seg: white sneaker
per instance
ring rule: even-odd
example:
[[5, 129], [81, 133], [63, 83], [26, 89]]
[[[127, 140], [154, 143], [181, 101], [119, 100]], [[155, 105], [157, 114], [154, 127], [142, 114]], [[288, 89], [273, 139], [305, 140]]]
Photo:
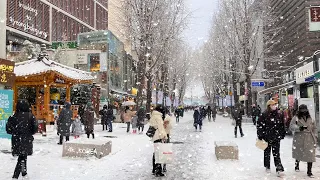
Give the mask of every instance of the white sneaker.
[[285, 175], [283, 171], [277, 171], [277, 176], [279, 177], [283, 177]]

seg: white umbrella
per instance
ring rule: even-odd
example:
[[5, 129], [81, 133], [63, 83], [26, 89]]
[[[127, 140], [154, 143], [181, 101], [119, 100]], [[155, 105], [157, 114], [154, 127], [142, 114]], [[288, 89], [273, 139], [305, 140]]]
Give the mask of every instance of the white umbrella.
[[132, 106], [136, 105], [136, 103], [132, 101], [124, 101], [126, 102], [122, 103], [122, 106]]

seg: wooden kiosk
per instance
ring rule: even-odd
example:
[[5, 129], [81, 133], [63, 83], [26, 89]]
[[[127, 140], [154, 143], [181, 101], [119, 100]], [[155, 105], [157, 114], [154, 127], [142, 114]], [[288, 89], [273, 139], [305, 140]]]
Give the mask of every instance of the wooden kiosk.
[[[46, 120], [47, 123], [54, 121], [54, 110], [58, 110], [57, 114], [60, 112], [62, 105], [52, 104], [50, 102], [50, 87], [65, 88], [66, 90], [66, 101], [70, 103], [70, 98], [71, 94], [70, 91], [72, 86], [78, 84], [92, 84], [94, 79], [89, 72], [82, 71], [74, 68], [63, 65], [54, 61], [49, 60], [45, 57], [41, 58], [35, 59], [19, 63], [16, 63], [14, 71], [16, 75], [16, 79], [15, 83], [13, 87], [14, 93], [14, 108], [18, 98], [18, 89], [22, 87], [34, 87], [36, 90], [36, 103], [31, 105], [33, 114], [36, 116], [37, 120]], [[73, 112], [73, 116], [77, 115], [78, 107], [77, 105], [73, 105], [71, 108]], [[39, 94], [42, 89], [43, 94]]]

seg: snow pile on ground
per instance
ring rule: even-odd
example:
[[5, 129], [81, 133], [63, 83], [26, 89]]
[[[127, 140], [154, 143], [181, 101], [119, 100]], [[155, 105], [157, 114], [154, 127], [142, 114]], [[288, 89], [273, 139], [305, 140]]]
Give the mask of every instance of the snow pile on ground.
[[[193, 126], [192, 113], [186, 113], [186, 116], [181, 120], [179, 124], [175, 125], [171, 136], [171, 140], [174, 144], [175, 162], [167, 166], [167, 177], [161, 179], [176, 180], [180, 180], [185, 179], [196, 180], [220, 180], [277, 179], [274, 166], [272, 161], [271, 167], [272, 173], [267, 175], [263, 167], [263, 152], [255, 147], [256, 135], [256, 131], [253, 125], [245, 122], [242, 126], [246, 137], [234, 139], [234, 131], [229, 118], [218, 117], [216, 122], [204, 122], [203, 132], [195, 132]], [[153, 145], [145, 134], [126, 134], [126, 124], [114, 124], [114, 132], [110, 133], [101, 130], [101, 126], [96, 126], [96, 137], [112, 141], [112, 153], [104, 158], [99, 159], [92, 157], [81, 159], [62, 158], [62, 146], [57, 145], [58, 137], [54, 131], [48, 133], [47, 138], [36, 134], [34, 144], [34, 155], [28, 158], [28, 174], [32, 180], [85, 180], [89, 179], [98, 180], [116, 180], [138, 179], [142, 180], [159, 179], [151, 176], [151, 164], [153, 149]], [[281, 155], [286, 175], [284, 179], [292, 180], [295, 179], [309, 179], [306, 175], [306, 164], [301, 162], [301, 172], [298, 173], [294, 171], [294, 161], [291, 157], [292, 138], [289, 137], [282, 141], [281, 148]], [[214, 141], [232, 141], [238, 145], [240, 158], [239, 161], [224, 160], [217, 161], [214, 152]], [[1, 161], [0, 166], [0, 179], [10, 179], [16, 163], [16, 159], [9, 154], [0, 152], [0, 157]], [[10, 140], [0, 139], [0, 150], [10, 150]], [[313, 169], [316, 179], [320, 179], [320, 164], [316, 162]], [[80, 137], [87, 142], [85, 135]], [[70, 139], [74, 140], [72, 136]]]

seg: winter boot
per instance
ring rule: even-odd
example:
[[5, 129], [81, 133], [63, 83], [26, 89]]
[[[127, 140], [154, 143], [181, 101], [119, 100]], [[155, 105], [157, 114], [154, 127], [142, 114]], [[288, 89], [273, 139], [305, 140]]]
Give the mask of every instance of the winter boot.
[[282, 170], [277, 170], [276, 174], [277, 174], [278, 177], [283, 177], [284, 175], [284, 171]]
[[300, 171], [299, 166], [299, 162], [300, 161], [296, 160], [295, 165], [295, 171], [298, 172]]
[[307, 173], [308, 177], [313, 178], [314, 178], [314, 175], [312, 173], [312, 162], [308, 162], [307, 165]]

